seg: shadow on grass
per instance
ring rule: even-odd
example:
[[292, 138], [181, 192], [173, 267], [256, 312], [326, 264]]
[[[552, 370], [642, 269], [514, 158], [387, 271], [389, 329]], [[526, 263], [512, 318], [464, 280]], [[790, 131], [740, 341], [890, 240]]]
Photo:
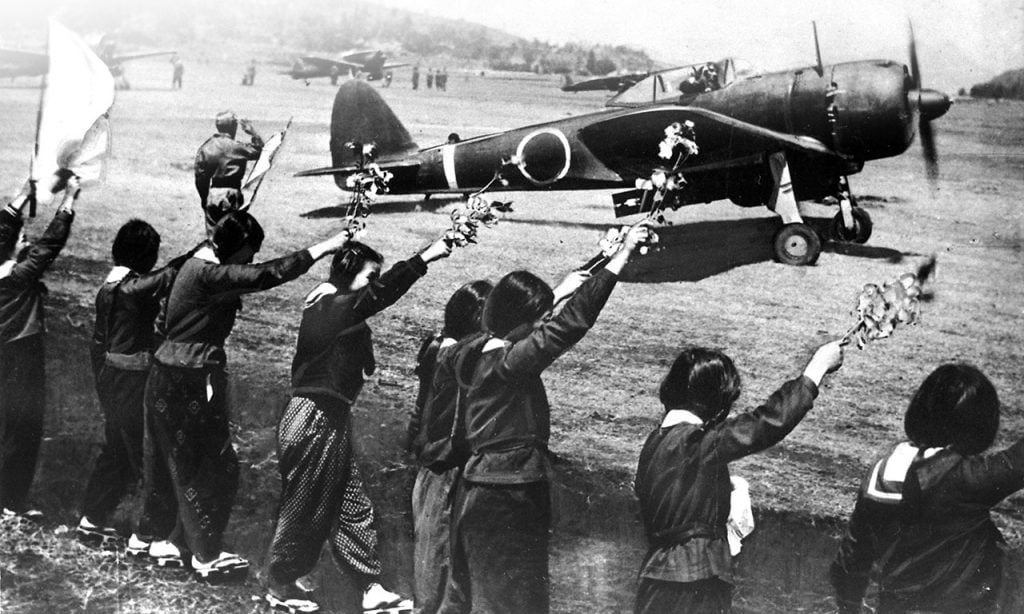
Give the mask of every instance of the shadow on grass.
[[[372, 207], [373, 215], [418, 212], [432, 213], [454, 202], [458, 202], [462, 199], [457, 197], [449, 198], [439, 198], [393, 201], [375, 203]], [[300, 217], [310, 219], [337, 219], [346, 217], [347, 202], [331, 206], [323, 207], [302, 213]]]
[[[750, 219], [710, 221], [658, 228], [659, 243], [647, 256], [630, 262], [623, 273], [622, 280], [637, 283], [656, 283], [680, 281], [699, 281], [741, 266], [773, 260], [772, 240], [781, 223], [775, 216]], [[894, 263], [902, 262], [906, 257], [924, 255], [885, 247], [832, 242], [823, 243], [822, 250], [826, 252], [866, 259], [884, 259]], [[823, 236], [827, 236], [831, 218], [805, 218], [806, 222], [813, 227]]]

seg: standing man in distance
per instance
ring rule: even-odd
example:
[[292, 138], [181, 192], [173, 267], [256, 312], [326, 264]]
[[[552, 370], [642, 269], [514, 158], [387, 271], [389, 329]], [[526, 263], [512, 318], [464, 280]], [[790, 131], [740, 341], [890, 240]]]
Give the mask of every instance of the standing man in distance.
[[[196, 189], [204, 212], [208, 237], [216, 224], [227, 212], [241, 209], [244, 204], [244, 197], [241, 191], [248, 161], [258, 159], [265, 142], [247, 119], [238, 119], [232, 111], [225, 111], [218, 114], [215, 121], [217, 131], [200, 146], [196, 154], [194, 168]], [[237, 140], [235, 136], [239, 127], [251, 137], [249, 143]]]

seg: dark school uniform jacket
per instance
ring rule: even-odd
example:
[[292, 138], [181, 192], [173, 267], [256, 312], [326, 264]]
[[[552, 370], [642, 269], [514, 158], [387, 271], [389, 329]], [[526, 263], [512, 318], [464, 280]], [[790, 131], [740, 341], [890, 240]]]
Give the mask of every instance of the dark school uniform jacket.
[[727, 522], [730, 510], [731, 487], [728, 463], [772, 446], [790, 433], [810, 409], [818, 393], [818, 387], [805, 375], [784, 384], [754, 411], [736, 414], [716, 425], [682, 423], [654, 430], [647, 439], [640, 454], [635, 481], [635, 490], [649, 547], [640, 571], [640, 577], [664, 581], [691, 582], [714, 577], [732, 583], [732, 559], [727, 538]]
[[340, 291], [330, 284], [320, 284], [308, 297], [302, 316], [292, 368], [293, 396], [325, 395], [349, 405], [355, 402], [367, 376], [374, 372], [376, 365], [373, 351], [372, 334], [366, 319], [396, 302], [428, 270], [421, 256], [417, 255], [405, 261], [398, 262], [376, 280], [354, 292]]
[[462, 381], [471, 382], [466, 397], [466, 437], [472, 453], [465, 466], [463, 478], [471, 482], [486, 484], [523, 484], [549, 480], [550, 468], [547, 452], [550, 430], [550, 408], [541, 375], [552, 362], [578, 342], [594, 324], [616, 283], [617, 275], [602, 269], [583, 284], [555, 317], [522, 335], [510, 335], [510, 339], [480, 338], [461, 347], [452, 357]]
[[423, 423], [423, 412], [430, 392], [435, 370], [438, 352], [442, 344], [453, 344], [456, 340], [444, 337], [440, 332], [429, 336], [424, 339], [417, 354], [417, 362], [414, 372], [418, 382], [417, 395], [413, 408], [410, 413], [406, 436], [408, 444], [408, 450], [418, 457], [422, 448], [421, 442]]
[[130, 270], [119, 279], [104, 282], [97, 292], [95, 303], [95, 319], [92, 343], [90, 351], [94, 372], [97, 376], [101, 368], [106, 365], [125, 370], [138, 371], [148, 370], [157, 341], [155, 322], [160, 310], [160, 302], [168, 293], [182, 265], [191, 256], [191, 252], [174, 259], [158, 270], [143, 275]]
[[315, 261], [308, 250], [302, 250], [280, 258], [257, 264], [221, 264], [196, 257], [189, 258], [182, 266], [168, 296], [166, 311], [166, 337], [154, 354], [154, 359], [163, 365], [190, 368], [223, 368], [227, 360], [223, 345], [233, 327], [237, 312], [241, 307], [240, 295], [269, 289], [297, 278], [311, 267]]
[[[471, 454], [465, 431], [466, 394], [469, 388], [469, 382], [461, 381], [457, 373], [459, 365], [457, 359], [461, 348], [486, 341], [485, 333], [477, 333], [457, 342], [453, 339], [447, 338], [436, 344], [432, 344], [434, 350], [427, 384], [423, 389], [420, 419], [414, 442], [414, 449], [418, 464], [437, 472], [441, 472], [464, 465]], [[425, 345], [428, 355], [430, 347]], [[426, 363], [422, 360], [420, 366]]]
[[858, 612], [874, 568], [878, 573], [880, 612], [893, 607], [942, 612], [991, 612], [997, 600], [1002, 576], [1002, 537], [991, 518], [989, 510], [1001, 500], [1024, 487], [1024, 438], [999, 453], [964, 456], [948, 448], [921, 450], [908, 443], [899, 444], [874, 464], [861, 486], [849, 526], [829, 573], [841, 612]]
[[206, 140], [197, 151], [194, 163], [195, 184], [202, 203], [206, 204], [209, 188], [214, 187], [241, 188], [248, 161], [258, 159], [262, 150], [263, 140], [252, 134], [250, 144], [239, 141], [225, 133], [216, 133]]
[[[25, 257], [15, 264], [8, 275], [0, 279], [0, 344], [6, 344], [45, 332], [45, 325], [43, 304], [47, 289], [40, 279], [58, 255], [67, 241], [74, 216], [73, 212], [58, 210], [42, 237], [30, 246]], [[0, 236], [9, 237], [14, 231], [14, 225], [20, 213], [6, 206], [0, 213]]]

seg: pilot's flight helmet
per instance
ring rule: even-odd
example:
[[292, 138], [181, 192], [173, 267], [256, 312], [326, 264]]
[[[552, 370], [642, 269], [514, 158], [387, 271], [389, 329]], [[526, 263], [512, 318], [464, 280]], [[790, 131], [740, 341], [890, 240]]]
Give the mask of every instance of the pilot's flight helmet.
[[237, 118], [233, 111], [228, 110], [221, 112], [216, 116], [215, 123], [216, 128], [219, 132], [228, 134], [233, 137], [237, 130]]

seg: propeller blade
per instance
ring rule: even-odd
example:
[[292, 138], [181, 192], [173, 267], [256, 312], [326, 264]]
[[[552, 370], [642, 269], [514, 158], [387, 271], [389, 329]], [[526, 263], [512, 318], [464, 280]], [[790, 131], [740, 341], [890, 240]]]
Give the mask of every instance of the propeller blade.
[[927, 176], [930, 182], [934, 185], [938, 178], [939, 173], [938, 156], [933, 129], [930, 122], [926, 120], [922, 120], [919, 125], [919, 133], [921, 140], [922, 151], [925, 160]]
[[921, 88], [921, 77], [916, 46], [916, 41], [912, 24], [908, 19], [909, 35], [909, 56], [911, 75], [913, 85], [913, 89], [918, 90]]

